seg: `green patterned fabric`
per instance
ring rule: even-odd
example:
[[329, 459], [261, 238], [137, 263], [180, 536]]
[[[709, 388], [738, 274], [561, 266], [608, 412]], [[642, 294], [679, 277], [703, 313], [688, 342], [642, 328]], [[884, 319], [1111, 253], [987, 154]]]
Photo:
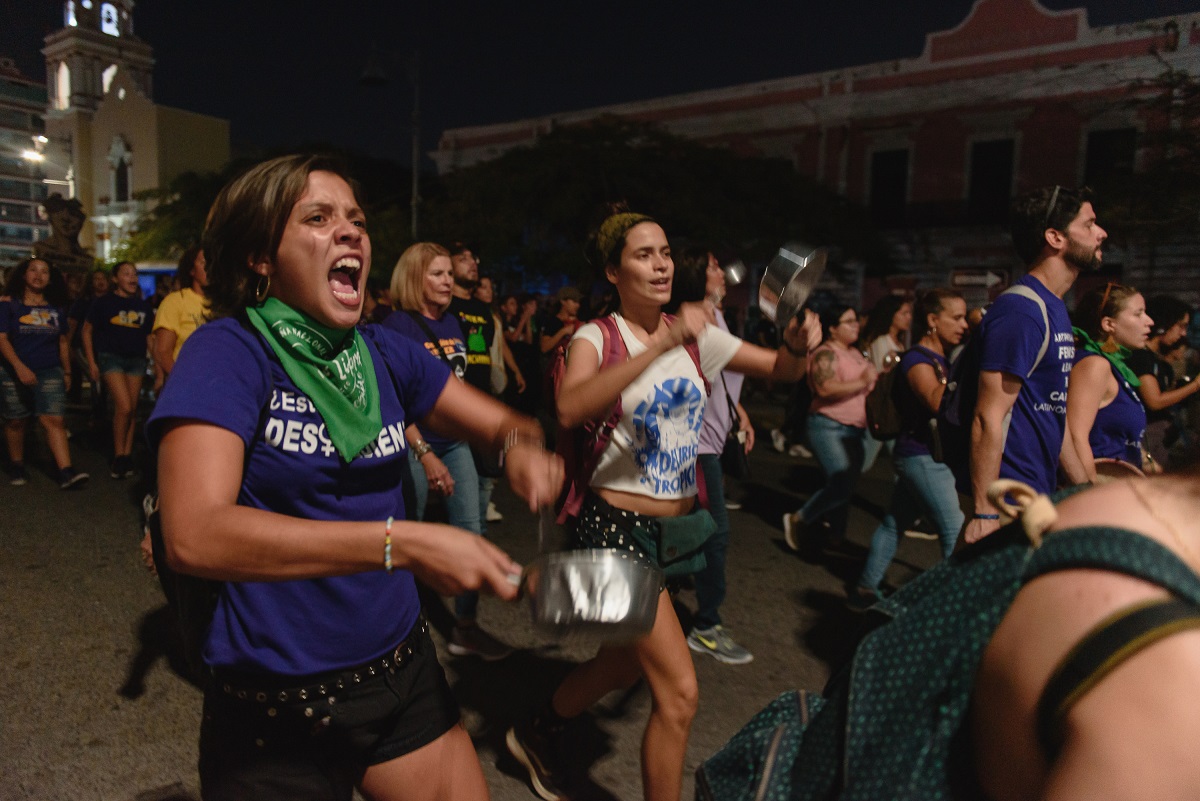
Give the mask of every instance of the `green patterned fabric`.
[[1051, 534], [1037, 550], [1030, 546], [1018, 525], [1011, 525], [926, 572], [870, 612], [882, 622], [858, 646], [850, 664], [831, 679], [823, 694], [825, 701], [808, 721], [790, 720], [799, 738], [790, 773], [771, 777], [769, 788], [744, 768], [753, 758], [741, 731], [698, 770], [697, 799], [704, 801], [749, 801], [761, 798], [794, 801], [851, 801], [969, 799], [982, 797], [974, 778], [966, 721], [974, 679], [983, 651], [1021, 586], [1035, 577], [1056, 570], [1086, 567], [1125, 573], [1160, 585], [1183, 598], [1200, 603], [1200, 579], [1171, 552], [1154, 541], [1123, 529], [1100, 527], [1078, 528]]

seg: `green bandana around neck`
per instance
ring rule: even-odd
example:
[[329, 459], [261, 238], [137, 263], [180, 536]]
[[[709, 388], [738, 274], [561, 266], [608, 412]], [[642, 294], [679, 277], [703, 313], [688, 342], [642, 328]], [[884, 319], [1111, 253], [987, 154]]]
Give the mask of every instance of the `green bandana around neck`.
[[1126, 359], [1131, 353], [1130, 349], [1119, 345], [1116, 352], [1107, 352], [1085, 331], [1078, 327], [1072, 327], [1077, 340], [1083, 343], [1084, 350], [1103, 356], [1109, 360], [1116, 368], [1118, 372], [1129, 385], [1135, 388], [1140, 387], [1141, 381], [1126, 364]]
[[251, 322], [267, 341], [294, 383], [312, 402], [323, 419], [331, 442], [345, 461], [349, 462], [378, 437], [382, 427], [379, 391], [372, 359], [363, 338], [356, 328], [348, 330], [329, 328], [275, 298], [269, 298], [261, 306], [248, 308], [247, 314]]

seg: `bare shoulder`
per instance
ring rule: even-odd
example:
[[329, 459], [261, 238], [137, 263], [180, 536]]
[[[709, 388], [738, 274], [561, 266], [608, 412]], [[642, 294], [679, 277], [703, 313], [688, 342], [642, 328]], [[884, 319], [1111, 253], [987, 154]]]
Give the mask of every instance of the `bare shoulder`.
[[1080, 359], [1072, 368], [1070, 376], [1072, 381], [1077, 381], [1081, 379], [1097, 381], [1107, 377], [1111, 374], [1110, 363], [1105, 357], [1095, 354]]
[[[1048, 764], [1036, 737], [1036, 707], [1051, 674], [1075, 644], [1106, 618], [1134, 604], [1167, 597], [1166, 591], [1156, 585], [1125, 575], [1099, 570], [1072, 570], [1048, 574], [1031, 582], [1019, 592], [986, 649], [977, 675], [972, 710], [972, 735], [981, 784], [996, 801], [1021, 797], [1055, 797], [1051, 790], [1065, 791], [1061, 797], [1117, 798], [1178, 797], [1162, 782], [1194, 780], [1192, 798], [1200, 787], [1200, 767], [1168, 764], [1158, 755], [1173, 752], [1176, 738], [1185, 743], [1200, 735], [1200, 716], [1178, 700], [1200, 692], [1200, 630], [1191, 630], [1165, 638], [1129, 658], [1075, 704], [1067, 716], [1063, 749], [1055, 763]], [[1148, 532], [1152, 538], [1171, 548], [1147, 521], [1149, 517], [1123, 481], [1090, 491], [1063, 502], [1057, 529], [1101, 524]], [[1147, 780], [1164, 789], [1162, 794], [1146, 793]], [[1142, 785], [1130, 785], [1135, 776]]]

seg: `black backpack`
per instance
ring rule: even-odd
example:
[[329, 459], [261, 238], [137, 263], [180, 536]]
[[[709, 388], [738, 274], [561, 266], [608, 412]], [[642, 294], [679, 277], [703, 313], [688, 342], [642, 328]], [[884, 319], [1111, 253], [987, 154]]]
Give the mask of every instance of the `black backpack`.
[[[949, 466], [954, 474], [958, 491], [971, 495], [970, 460], [971, 430], [979, 391], [979, 377], [981, 372], [982, 346], [978, 336], [973, 336], [949, 365], [946, 388], [941, 400], [938, 413], [931, 421], [933, 449], [932, 454], [934, 459]], [[1016, 294], [1035, 302], [1043, 315], [1044, 337], [1036, 359], [1025, 378], [1033, 374], [1049, 349], [1050, 341], [1050, 321], [1045, 303], [1037, 292], [1024, 285], [1016, 284], [1001, 294]], [[1003, 429], [1007, 433], [1008, 421], [1007, 417]]]
[[875, 386], [865, 399], [867, 425], [870, 435], [877, 441], [891, 440], [898, 436], [902, 429], [903, 422], [895, 400], [895, 390], [899, 364], [878, 376]]

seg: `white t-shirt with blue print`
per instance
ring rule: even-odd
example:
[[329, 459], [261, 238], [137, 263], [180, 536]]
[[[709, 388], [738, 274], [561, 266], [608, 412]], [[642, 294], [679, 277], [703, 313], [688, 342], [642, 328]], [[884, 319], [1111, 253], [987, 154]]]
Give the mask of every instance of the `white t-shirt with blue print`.
[[[622, 416], [594, 472], [589, 486], [666, 499], [688, 498], [697, 495], [696, 466], [700, 432], [707, 400], [703, 380], [686, 349], [679, 345], [659, 357], [621, 392]], [[743, 344], [742, 340], [710, 324], [698, 338], [701, 365], [706, 376], [716, 377]], [[580, 328], [572, 340], [586, 340], [595, 347], [599, 361], [603, 356], [603, 332], [595, 322]], [[646, 350], [619, 314], [614, 316], [630, 358], [634, 358]]]

